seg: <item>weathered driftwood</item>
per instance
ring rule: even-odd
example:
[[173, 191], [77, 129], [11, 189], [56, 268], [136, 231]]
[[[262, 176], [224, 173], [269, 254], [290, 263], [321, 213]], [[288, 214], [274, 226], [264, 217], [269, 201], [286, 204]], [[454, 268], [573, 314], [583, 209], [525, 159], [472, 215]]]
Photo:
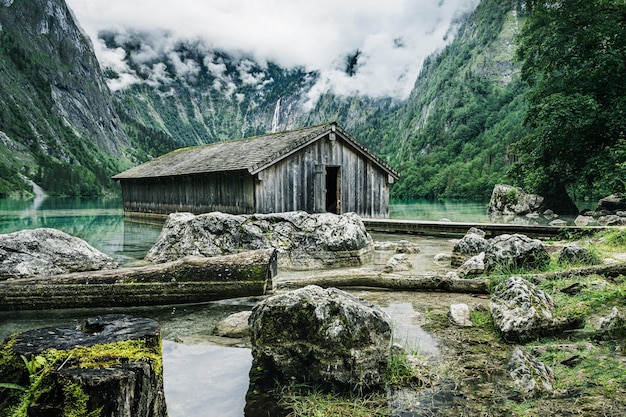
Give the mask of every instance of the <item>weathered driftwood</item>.
[[[2, 408], [14, 405], [18, 402], [28, 405], [25, 414], [43, 416], [65, 415], [64, 410], [71, 410], [78, 415], [94, 415], [117, 417], [143, 416], [150, 417], [167, 417], [163, 385], [162, 354], [159, 324], [153, 320], [122, 315], [107, 315], [88, 319], [84, 326], [53, 327], [28, 331], [14, 336], [6, 345], [4, 351], [6, 356], [0, 367], [1, 380], [22, 386], [26, 389], [19, 398], [6, 390], [0, 392], [0, 414], [4, 415]], [[30, 376], [22, 359], [37, 364], [37, 373]]]
[[456, 278], [439, 275], [412, 276], [396, 274], [390, 274], [369, 270], [349, 269], [351, 270], [316, 272], [306, 277], [300, 274], [296, 277], [279, 279], [275, 284], [275, 289], [284, 290], [302, 287], [308, 285], [317, 285], [323, 287], [336, 287], [340, 288], [353, 287], [367, 287], [397, 290], [414, 290], [437, 291], [459, 293], [465, 293], [484, 294], [488, 293], [488, 280], [484, 278], [466, 279]]
[[65, 274], [42, 278], [23, 278], [0, 282], [0, 310], [9, 310], [117, 306], [158, 305], [202, 302], [220, 299], [258, 295], [262, 295], [276, 272], [276, 250], [270, 249], [245, 252], [237, 254], [210, 258], [198, 257], [186, 257], [176, 261], [139, 267]]

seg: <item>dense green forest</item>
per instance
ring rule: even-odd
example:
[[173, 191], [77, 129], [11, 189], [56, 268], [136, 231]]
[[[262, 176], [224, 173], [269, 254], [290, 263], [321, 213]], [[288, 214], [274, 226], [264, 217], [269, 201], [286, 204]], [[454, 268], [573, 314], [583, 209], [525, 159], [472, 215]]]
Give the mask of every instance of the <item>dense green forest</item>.
[[416, 84], [414, 94], [405, 112], [403, 130], [410, 132], [396, 154], [389, 155], [404, 177], [393, 190], [394, 196], [404, 198], [424, 197], [429, 198], [447, 197], [486, 198], [496, 182], [507, 181], [548, 197], [548, 205], [563, 213], [577, 211], [571, 199], [593, 198], [624, 191], [626, 178], [626, 27], [626, 3], [621, 0], [571, 0], [549, 2], [533, 1], [527, 2], [483, 1], [461, 31], [458, 39], [428, 61]]
[[531, 85], [527, 93], [528, 107], [524, 121], [529, 133], [520, 140], [516, 147], [520, 160], [514, 170], [520, 181], [550, 200], [548, 205], [559, 208], [561, 212], [575, 212], [576, 208], [571, 201], [570, 195], [606, 194], [626, 191], [626, 3], [622, 0], [572, 0], [549, 3], [534, 0], [527, 2], [529, 18], [521, 33], [517, 55], [523, 63], [522, 78]]
[[523, 124], [526, 85], [520, 78], [518, 64], [513, 61], [513, 46], [523, 20], [520, 6], [512, 8], [511, 1], [483, 1], [460, 31], [457, 39], [442, 51], [426, 61], [408, 104], [403, 113], [402, 127], [404, 138], [395, 154], [390, 157], [403, 177], [393, 189], [393, 196], [400, 198], [488, 198], [494, 185], [504, 181], [508, 170], [517, 157], [512, 151], [512, 145], [528, 132]]

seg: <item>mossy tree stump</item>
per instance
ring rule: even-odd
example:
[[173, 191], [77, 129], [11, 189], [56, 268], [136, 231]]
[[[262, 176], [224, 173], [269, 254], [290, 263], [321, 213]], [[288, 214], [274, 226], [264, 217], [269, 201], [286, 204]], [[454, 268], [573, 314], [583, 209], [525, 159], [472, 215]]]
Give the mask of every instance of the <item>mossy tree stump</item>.
[[153, 320], [122, 315], [107, 315], [89, 319], [80, 327], [54, 327], [28, 331], [11, 337], [3, 344], [0, 360], [0, 382], [13, 387], [0, 389], [0, 416], [17, 417], [35, 416], [50, 417], [130, 417], [134, 416], [157, 417], [167, 416], [164, 394], [163, 383], [161, 341], [158, 323]]

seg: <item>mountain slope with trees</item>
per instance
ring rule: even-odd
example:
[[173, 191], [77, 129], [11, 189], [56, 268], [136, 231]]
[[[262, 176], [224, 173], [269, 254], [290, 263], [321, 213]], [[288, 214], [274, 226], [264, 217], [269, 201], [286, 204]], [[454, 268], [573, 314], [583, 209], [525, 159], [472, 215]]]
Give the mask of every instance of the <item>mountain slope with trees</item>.
[[[473, 13], [465, 18], [452, 43], [427, 59], [408, 100], [337, 95], [327, 90], [313, 101], [309, 100], [319, 74], [299, 68], [283, 68], [271, 62], [259, 63], [247, 55], [210, 48], [200, 41], [179, 41], [169, 53], [150, 53], [171, 34], [109, 31], [101, 32], [100, 39], [110, 48], [126, 53], [124, 63], [136, 78], [131, 83], [112, 68], [100, 68], [88, 38], [81, 31], [63, 0], [13, 0], [0, 4], [0, 195], [31, 188], [25, 179], [34, 180], [51, 194], [94, 195], [117, 189], [109, 177], [125, 169], [176, 148], [290, 129], [334, 120], [396, 168], [402, 177], [391, 189], [394, 198], [487, 198], [496, 183], [509, 182], [546, 195], [552, 203], [566, 201], [561, 212], [575, 211], [568, 198], [594, 197], [624, 190], [626, 174], [625, 117], [625, 4], [620, 0], [558, 1], [482, 0]], [[358, 70], [347, 60], [345, 73]]]
[[520, 78], [519, 66], [514, 59], [516, 37], [524, 23], [521, 14], [521, 2], [484, 0], [461, 28], [458, 37], [441, 52], [428, 59], [405, 108], [400, 113], [400, 125], [397, 148], [388, 155], [404, 176], [393, 190], [394, 196], [400, 198], [465, 198], [484, 199], [488, 197], [495, 184], [504, 181], [507, 171], [516, 158], [511, 146], [528, 132], [523, 124], [526, 85]]
[[30, 189], [24, 178], [33, 179], [49, 192], [76, 195], [89, 195], [98, 194], [111, 185], [110, 173], [130, 164], [124, 157], [124, 149], [131, 144], [113, 107], [111, 95], [102, 75], [90, 41], [75, 23], [71, 12], [63, 0], [38, 1], [15, 0], [0, 3], [0, 195], [13, 191]]

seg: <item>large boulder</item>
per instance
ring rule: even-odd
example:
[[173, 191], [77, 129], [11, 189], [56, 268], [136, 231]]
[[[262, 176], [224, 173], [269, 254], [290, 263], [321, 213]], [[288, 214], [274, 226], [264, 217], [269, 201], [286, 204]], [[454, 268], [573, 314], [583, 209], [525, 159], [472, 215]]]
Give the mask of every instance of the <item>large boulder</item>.
[[615, 307], [613, 307], [610, 315], [606, 317], [602, 317], [599, 321], [595, 338], [605, 340], [619, 340], [621, 341], [626, 339], [626, 317]]
[[452, 251], [451, 264], [452, 267], [458, 267], [462, 265], [471, 258], [481, 253], [486, 251], [489, 246], [489, 242], [485, 237], [485, 232], [479, 229], [471, 228], [462, 239], [455, 243]]
[[558, 263], [566, 265], [594, 265], [600, 263], [598, 256], [588, 249], [577, 245], [566, 245], [559, 251], [558, 258]]
[[357, 266], [367, 262], [373, 250], [373, 243], [359, 216], [353, 213], [338, 215], [328, 213], [314, 214], [299, 211], [293, 212], [270, 214], [236, 215], [215, 212], [195, 216], [190, 213], [174, 213], [169, 216], [157, 241], [147, 254], [146, 259], [152, 262], [165, 262], [177, 259], [187, 255], [212, 256], [235, 253], [249, 250], [273, 248], [278, 251], [278, 264], [283, 267], [298, 269], [308, 269], [324, 267]]
[[30, 276], [50, 276], [58, 274], [116, 268], [118, 265], [113, 258], [97, 250], [83, 240], [55, 229], [47, 228], [39, 228], [37, 229], [29, 229], [7, 234], [0, 235], [0, 279]]
[[541, 209], [544, 198], [538, 195], [526, 193], [522, 188], [503, 184], [499, 184], [494, 187], [488, 207], [488, 214], [515, 215], [524, 215], [537, 212]]
[[609, 212], [626, 211], [626, 193], [616, 193], [603, 198], [599, 200], [598, 205], [595, 211], [598, 212]]
[[491, 298], [490, 309], [496, 327], [503, 338], [508, 341], [525, 341], [537, 338], [554, 331], [555, 327], [554, 313], [555, 306], [550, 296], [527, 281], [520, 277], [512, 277], [498, 285]]
[[541, 241], [519, 234], [503, 234], [489, 240], [489, 245], [485, 253], [485, 264], [487, 271], [498, 267], [510, 269], [521, 268], [544, 268], [550, 263], [550, 256]]
[[375, 305], [334, 288], [324, 289], [317, 286], [308, 286], [301, 289], [270, 297], [256, 305], [249, 320], [250, 325], [253, 360], [251, 371], [251, 383], [261, 386], [271, 386], [276, 381], [280, 384], [304, 383], [330, 391], [350, 391], [355, 392], [373, 390], [383, 386], [388, 361], [391, 332], [390, 319], [384, 311]]

